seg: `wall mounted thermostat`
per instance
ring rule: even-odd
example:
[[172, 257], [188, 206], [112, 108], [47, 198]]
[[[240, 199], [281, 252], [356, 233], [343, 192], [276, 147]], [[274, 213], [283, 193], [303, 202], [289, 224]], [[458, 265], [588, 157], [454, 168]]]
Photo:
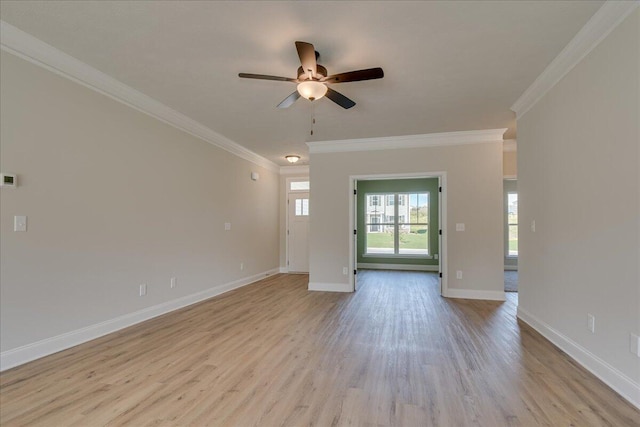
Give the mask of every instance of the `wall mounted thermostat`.
[[253, 181], [257, 181], [259, 178], [259, 174], [256, 172], [252, 172], [251, 174], [251, 178]]
[[14, 174], [10, 174], [0, 173], [0, 186], [3, 187], [17, 187], [17, 176]]

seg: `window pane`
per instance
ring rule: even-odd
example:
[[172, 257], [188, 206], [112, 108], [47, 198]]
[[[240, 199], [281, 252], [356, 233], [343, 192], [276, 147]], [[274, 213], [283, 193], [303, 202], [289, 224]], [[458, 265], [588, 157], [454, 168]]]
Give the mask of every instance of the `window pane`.
[[291, 182], [290, 185], [290, 190], [295, 191], [300, 191], [309, 190], [310, 188], [309, 181], [299, 181], [297, 182]]
[[508, 241], [509, 245], [508, 254], [510, 256], [518, 256], [518, 226], [516, 225], [509, 225], [509, 237]]
[[508, 213], [508, 224], [518, 224], [518, 197], [517, 193], [508, 193], [508, 207], [507, 205]]
[[424, 255], [428, 254], [428, 228], [425, 226], [405, 226], [400, 228], [399, 243], [399, 254]]
[[418, 193], [418, 223], [428, 223], [429, 200], [428, 193]]
[[[409, 207], [409, 222], [413, 224], [428, 224], [429, 216], [429, 193], [413, 193], [408, 195]], [[400, 209], [401, 212], [405, 209]]]
[[382, 211], [378, 205], [378, 196], [366, 195], [366, 216], [365, 221], [369, 222], [368, 218], [372, 215], [376, 215], [380, 213]]
[[308, 216], [309, 214], [309, 199], [296, 199], [295, 202], [295, 215], [298, 216]]
[[[375, 225], [369, 225], [366, 237], [366, 254], [394, 254], [394, 227]], [[376, 227], [374, 231], [373, 227]]]
[[400, 235], [398, 253], [404, 255], [429, 255], [429, 249], [428, 225], [429, 215], [429, 192], [423, 193], [413, 193], [406, 195], [407, 207], [399, 206], [399, 214], [406, 213], [406, 216], [399, 221], [399, 229]]
[[517, 257], [518, 255], [518, 193], [507, 193], [507, 213], [508, 235], [508, 256], [512, 256]]

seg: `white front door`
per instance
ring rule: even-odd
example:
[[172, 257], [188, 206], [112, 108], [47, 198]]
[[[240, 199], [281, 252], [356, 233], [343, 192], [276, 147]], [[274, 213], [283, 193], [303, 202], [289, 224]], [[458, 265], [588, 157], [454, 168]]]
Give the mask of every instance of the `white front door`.
[[309, 218], [309, 192], [297, 192], [289, 194], [288, 217], [288, 258], [288, 268], [289, 272], [309, 272], [309, 252], [308, 248]]

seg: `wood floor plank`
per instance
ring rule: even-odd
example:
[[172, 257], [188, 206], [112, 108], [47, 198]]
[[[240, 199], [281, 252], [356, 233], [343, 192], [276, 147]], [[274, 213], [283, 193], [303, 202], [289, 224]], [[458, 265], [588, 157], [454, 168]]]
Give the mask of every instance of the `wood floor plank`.
[[354, 294], [307, 292], [307, 275], [276, 275], [254, 284], [50, 356], [0, 374], [0, 423], [4, 426], [271, 426], [570, 426], [640, 426], [640, 412], [516, 317], [517, 294], [509, 294], [506, 302], [444, 299], [438, 295], [438, 282], [435, 274], [416, 272], [363, 271], [358, 274], [359, 290]]

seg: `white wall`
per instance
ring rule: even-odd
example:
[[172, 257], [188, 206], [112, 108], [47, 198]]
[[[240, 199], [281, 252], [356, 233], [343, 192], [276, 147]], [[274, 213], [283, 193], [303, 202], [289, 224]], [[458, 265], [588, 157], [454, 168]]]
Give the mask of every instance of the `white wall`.
[[517, 177], [517, 151], [505, 151], [503, 154], [503, 175], [509, 178], [513, 178]]
[[[13, 351], [39, 342], [158, 306], [194, 295], [209, 295], [260, 277], [278, 267], [278, 174], [268, 171], [91, 90], [2, 51], [1, 64], [1, 171], [19, 174], [19, 188], [0, 190], [1, 212], [1, 347], [3, 357], [12, 353], [11, 365], [27, 354]], [[13, 232], [13, 215], [28, 215], [28, 232]], [[148, 284], [148, 296], [138, 297], [140, 283]], [[260, 179], [254, 182], [249, 178], [252, 171], [260, 172]], [[170, 290], [169, 280], [177, 276], [178, 286]], [[232, 231], [224, 231], [224, 222], [232, 222]]]
[[[630, 353], [630, 333], [640, 334], [640, 124], [640, 9], [636, 10], [592, 51], [518, 121], [518, 181], [520, 216], [519, 279], [520, 300], [519, 315], [640, 407], [640, 358]], [[595, 335], [587, 329], [587, 313], [596, 317]], [[534, 219], [536, 223], [535, 234], [529, 226]]]
[[[482, 297], [504, 299], [503, 267], [502, 188], [502, 142], [479, 144], [369, 151], [311, 154], [311, 172], [310, 253], [310, 286], [315, 289], [332, 289], [349, 290], [349, 277], [342, 274], [343, 267], [349, 267], [349, 242], [353, 234], [349, 227], [350, 176], [378, 174], [447, 172], [447, 223], [448, 261], [448, 286], [452, 296]], [[455, 232], [456, 223], [466, 223], [466, 232]], [[456, 280], [455, 270], [463, 270], [463, 280]]]

